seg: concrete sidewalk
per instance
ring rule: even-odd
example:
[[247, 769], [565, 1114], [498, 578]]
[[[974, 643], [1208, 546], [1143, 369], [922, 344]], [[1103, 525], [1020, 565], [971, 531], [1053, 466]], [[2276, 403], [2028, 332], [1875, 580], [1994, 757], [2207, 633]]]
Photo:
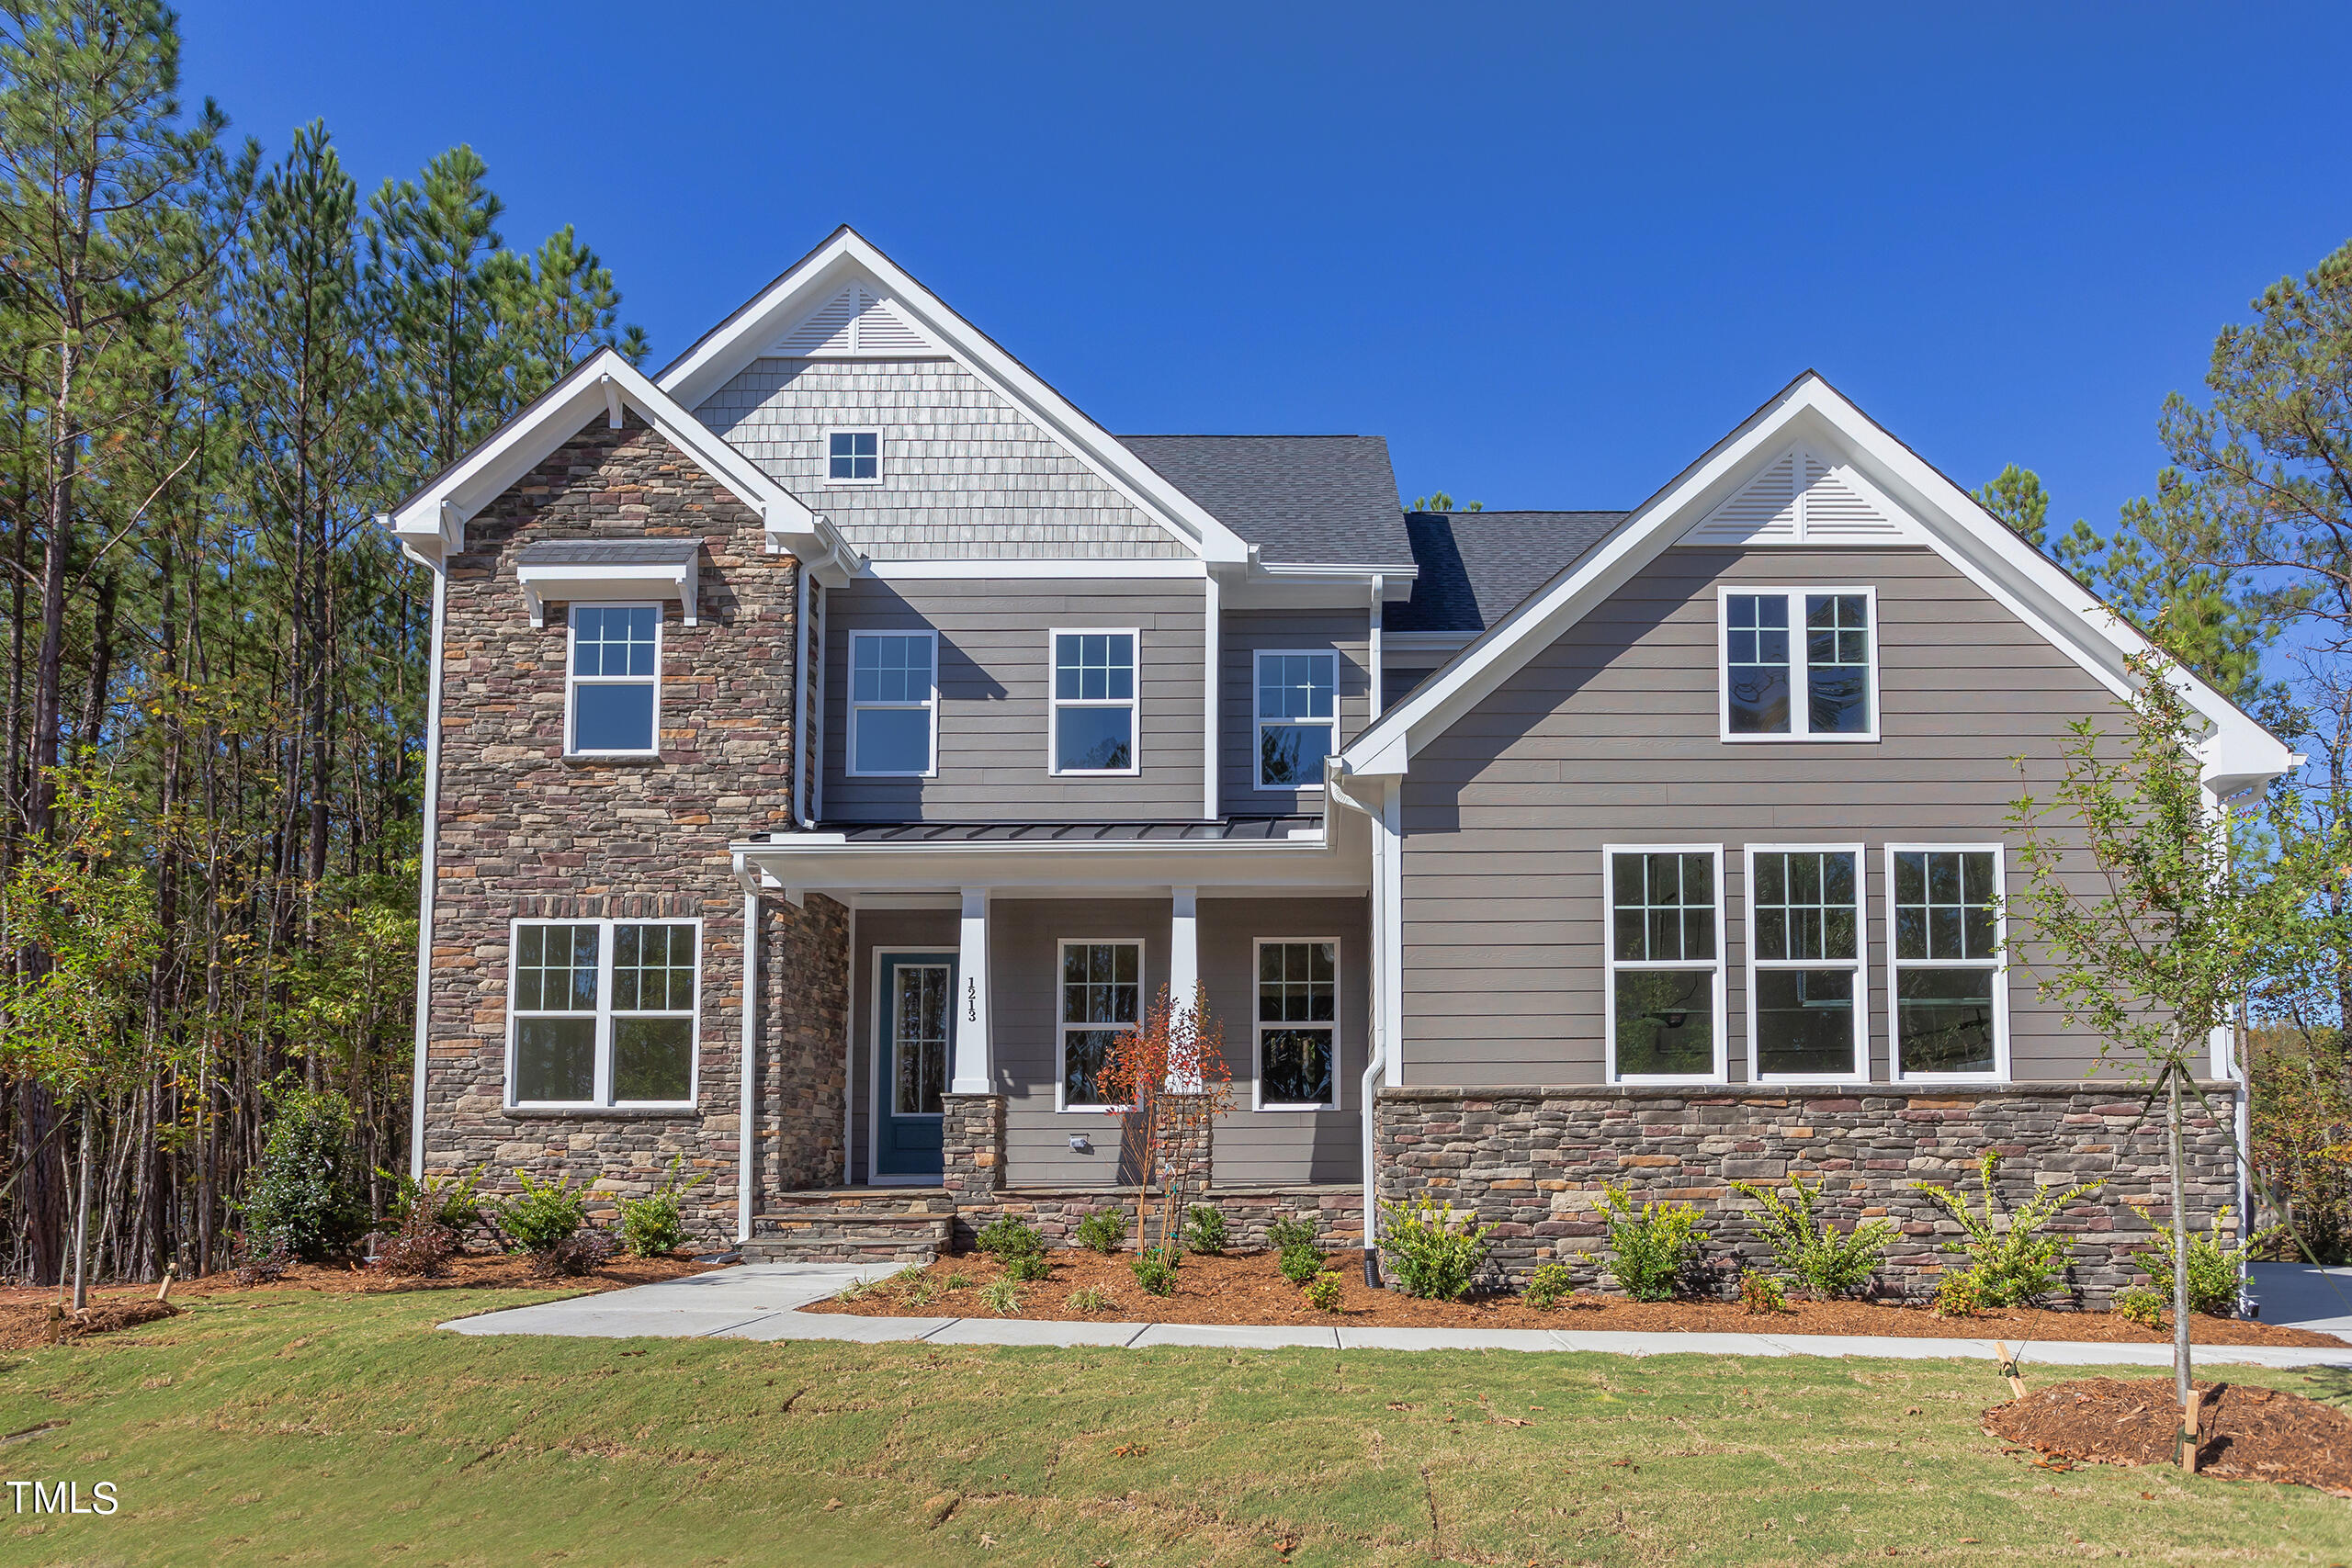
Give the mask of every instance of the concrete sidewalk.
[[[1194, 1325], [981, 1317], [872, 1317], [797, 1310], [836, 1294], [855, 1280], [887, 1277], [897, 1266], [769, 1264], [740, 1267], [655, 1284], [454, 1320], [440, 1326], [466, 1335], [532, 1334], [588, 1337], [734, 1337], [756, 1340], [922, 1341], [937, 1344], [1069, 1347], [1301, 1348], [1329, 1349], [1577, 1351], [1626, 1355], [1809, 1356], [1983, 1359], [1995, 1354], [1988, 1339], [1713, 1333], [1632, 1333], [1570, 1330]], [[2163, 1345], [2053, 1342], [2024, 1346], [2021, 1359], [2028, 1364], [2169, 1366], [2170, 1348]], [[2198, 1361], [2275, 1367], [2352, 1366], [2352, 1342], [2337, 1349], [2200, 1346]], [[2278, 1320], [2265, 1295], [2266, 1316]]]

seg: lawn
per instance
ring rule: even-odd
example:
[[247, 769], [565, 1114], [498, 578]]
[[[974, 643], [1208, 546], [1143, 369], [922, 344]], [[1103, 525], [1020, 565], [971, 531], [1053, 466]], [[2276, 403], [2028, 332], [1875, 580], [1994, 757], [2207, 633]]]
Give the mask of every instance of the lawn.
[[[67, 1422], [0, 1447], [0, 1480], [115, 1482], [123, 1506], [115, 1517], [0, 1515], [0, 1563], [728, 1563], [1353, 1564], [1395, 1562], [1817, 1564], [1905, 1559], [1974, 1563], [2114, 1557], [2179, 1562], [2352, 1562], [2352, 1504], [2302, 1489], [2190, 1479], [2159, 1470], [2041, 1471], [1981, 1434], [1978, 1413], [2004, 1393], [1989, 1365], [1687, 1356], [1636, 1360], [1586, 1355], [1076, 1350], [461, 1337], [431, 1327], [446, 1316], [546, 1297], [515, 1291], [338, 1297], [282, 1291], [198, 1299], [181, 1318], [69, 1347], [0, 1353], [0, 1434]], [[2231, 1370], [2227, 1376], [2352, 1400], [2343, 1376]]]

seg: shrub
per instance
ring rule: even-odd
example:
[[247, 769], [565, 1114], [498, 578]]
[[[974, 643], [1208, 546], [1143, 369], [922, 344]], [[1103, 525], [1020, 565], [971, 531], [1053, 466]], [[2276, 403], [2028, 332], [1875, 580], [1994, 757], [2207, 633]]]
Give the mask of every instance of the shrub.
[[1210, 1204], [1195, 1204], [1189, 1209], [1185, 1228], [1185, 1238], [1188, 1248], [1193, 1253], [1213, 1256], [1222, 1254], [1228, 1243], [1228, 1232], [1226, 1221], [1220, 1210]]
[[1456, 1212], [1449, 1202], [1441, 1208], [1425, 1201], [1410, 1209], [1401, 1204], [1385, 1204], [1381, 1248], [1391, 1260], [1398, 1286], [1408, 1294], [1427, 1299], [1457, 1301], [1465, 1295], [1486, 1260], [1494, 1224], [1477, 1226], [1476, 1212]]
[[1019, 1282], [1033, 1282], [1044, 1280], [1050, 1276], [1050, 1268], [1041, 1252], [1023, 1252], [1007, 1256], [1002, 1260], [1003, 1278]]
[[1000, 1279], [985, 1288], [981, 1293], [982, 1303], [990, 1311], [1000, 1316], [1010, 1315], [1018, 1312], [1022, 1304], [1022, 1297], [1014, 1283], [1009, 1280]]
[[1101, 1209], [1089, 1213], [1076, 1226], [1075, 1236], [1080, 1245], [1105, 1256], [1115, 1254], [1123, 1246], [1128, 1227], [1128, 1220], [1124, 1209]]
[[1740, 1299], [1745, 1311], [1752, 1315], [1792, 1312], [1781, 1281], [1774, 1277], [1755, 1269], [1744, 1269], [1740, 1277]]
[[1607, 1216], [1610, 1272], [1621, 1289], [1635, 1301], [1655, 1302], [1669, 1300], [1711, 1234], [1698, 1228], [1700, 1211], [1692, 1204], [1645, 1202], [1635, 1211], [1629, 1192], [1620, 1185], [1606, 1186], [1600, 1203]]
[[1066, 1300], [1066, 1306], [1071, 1310], [1087, 1313], [1091, 1313], [1110, 1310], [1114, 1304], [1114, 1299], [1103, 1289], [1088, 1287], [1071, 1292]]
[[1324, 1256], [1310, 1245], [1293, 1245], [1283, 1248], [1279, 1256], [1278, 1268], [1283, 1276], [1293, 1284], [1303, 1285], [1322, 1273], [1324, 1266]]
[[537, 1278], [563, 1278], [586, 1276], [610, 1259], [616, 1250], [611, 1237], [601, 1231], [576, 1230], [542, 1248], [533, 1250], [530, 1272]]
[[1002, 1214], [976, 1234], [976, 1247], [1008, 1263], [1014, 1256], [1041, 1256], [1045, 1249], [1043, 1236], [1035, 1228], [1008, 1214]]
[[1525, 1289], [1525, 1299], [1529, 1304], [1542, 1310], [1551, 1310], [1573, 1292], [1572, 1270], [1566, 1263], [1550, 1262], [1537, 1266]]
[[1785, 1201], [1778, 1191], [1746, 1181], [1733, 1180], [1732, 1189], [1761, 1206], [1754, 1223], [1781, 1266], [1818, 1298], [1828, 1299], [1857, 1292], [1868, 1286], [1884, 1252], [1899, 1234], [1892, 1221], [1883, 1218], [1868, 1219], [1843, 1235], [1825, 1218], [1817, 1218], [1815, 1213], [1824, 1184], [1818, 1181], [1809, 1189], [1799, 1177], [1789, 1178], [1792, 1196]]
[[515, 1174], [523, 1190], [505, 1199], [498, 1205], [492, 1223], [512, 1247], [535, 1255], [548, 1251], [573, 1235], [586, 1222], [586, 1194], [574, 1189], [568, 1175], [543, 1183], [519, 1168]]
[[254, 1236], [281, 1239], [291, 1255], [316, 1262], [350, 1243], [366, 1228], [365, 1206], [352, 1179], [356, 1167], [348, 1156], [356, 1122], [351, 1101], [338, 1092], [310, 1089], [287, 1077], [265, 1091], [274, 1113], [263, 1156], [251, 1174], [241, 1210], [244, 1231]]
[[680, 1199], [683, 1193], [710, 1178], [708, 1171], [698, 1173], [690, 1179], [680, 1179], [684, 1175], [684, 1156], [673, 1156], [667, 1174], [657, 1179], [653, 1191], [642, 1198], [624, 1198], [618, 1204], [620, 1238], [623, 1248], [631, 1256], [644, 1258], [665, 1256], [684, 1246], [689, 1238], [681, 1215]]
[[1987, 1305], [1983, 1286], [1976, 1270], [1971, 1269], [1946, 1272], [1939, 1280], [1931, 1297], [1931, 1307], [1936, 1315], [1950, 1318], [1973, 1316]]
[[1323, 1273], [1306, 1282], [1302, 1288], [1302, 1296], [1310, 1306], [1326, 1313], [1340, 1312], [1343, 1292], [1342, 1283], [1337, 1274]]
[[395, 1182], [395, 1192], [388, 1205], [387, 1217], [401, 1223], [420, 1208], [435, 1223], [450, 1230], [461, 1241], [468, 1231], [484, 1221], [478, 1188], [489, 1167], [485, 1164], [469, 1172], [449, 1175], [428, 1175], [421, 1179], [377, 1167], [377, 1176]]
[[286, 1273], [293, 1258], [283, 1236], [262, 1236], [250, 1233], [240, 1233], [230, 1260], [230, 1267], [236, 1284], [247, 1287], [277, 1280]]
[[[2224, 1246], [2220, 1222], [2233, 1211], [2224, 1207], [2203, 1236], [2190, 1231], [2188, 1237], [2188, 1293], [2190, 1312], [2207, 1315], [2235, 1316], [2242, 1286], [2241, 1268], [2249, 1254], [2267, 1239], [2258, 1235], [2234, 1246]], [[2154, 1230], [2154, 1245], [2132, 1255], [2149, 1275], [2165, 1310], [2171, 1307], [2174, 1258], [2173, 1236], [2169, 1225], [2158, 1225], [2145, 1208], [2132, 1203], [2133, 1209]]]
[[1971, 1259], [1980, 1304], [1990, 1309], [2029, 1304], [2055, 1292], [2063, 1276], [2070, 1243], [2064, 1236], [2041, 1234], [2061, 1209], [2076, 1198], [2098, 1190], [2102, 1182], [2044, 1190], [2009, 1214], [2007, 1226], [2000, 1225], [1995, 1180], [1998, 1161], [1997, 1152], [1986, 1148], [1977, 1164], [1984, 1200], [1980, 1213], [1957, 1190], [1927, 1182], [1910, 1183], [1957, 1219], [1965, 1235], [1962, 1240], [1946, 1244], [1946, 1250], [1964, 1252]]
[[395, 1232], [378, 1235], [374, 1268], [386, 1274], [407, 1278], [436, 1278], [447, 1272], [447, 1262], [457, 1250], [456, 1235], [450, 1228], [435, 1220], [432, 1208], [415, 1204]]
[[943, 1290], [950, 1293], [971, 1287], [976, 1281], [970, 1277], [959, 1271], [950, 1271], [942, 1283]]
[[2147, 1287], [2133, 1286], [2118, 1292], [2113, 1299], [2113, 1310], [2127, 1320], [2150, 1329], [2162, 1329], [2171, 1302], [2169, 1297]]
[[1265, 1232], [1268, 1247], [1278, 1251], [1285, 1251], [1297, 1247], [1312, 1247], [1317, 1237], [1317, 1225], [1315, 1220], [1279, 1216], [1268, 1221]]
[[1141, 1249], [1131, 1264], [1132, 1270], [1142, 1288], [1151, 1294], [1165, 1297], [1175, 1293], [1181, 1254], [1171, 1247], [1157, 1246]]

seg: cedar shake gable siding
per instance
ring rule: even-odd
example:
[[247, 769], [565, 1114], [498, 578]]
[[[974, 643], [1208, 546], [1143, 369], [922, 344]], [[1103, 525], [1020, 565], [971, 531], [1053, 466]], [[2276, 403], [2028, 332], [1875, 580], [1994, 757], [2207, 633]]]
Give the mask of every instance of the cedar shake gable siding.
[[[450, 558], [444, 640], [439, 832], [429, 1005], [425, 1168], [437, 1173], [489, 1165], [489, 1186], [512, 1190], [515, 1168], [566, 1175], [607, 1195], [644, 1190], [674, 1154], [708, 1177], [684, 1200], [690, 1228], [707, 1237], [734, 1234], [741, 1112], [742, 892], [730, 869], [729, 840], [789, 823], [796, 560], [765, 551], [761, 517], [632, 415], [618, 432], [596, 420], [469, 523], [466, 552]], [[510, 920], [597, 918], [702, 919], [695, 1110], [680, 1113], [505, 1110]], [[585, 540], [700, 540], [698, 625], [687, 627], [674, 600], [663, 606], [658, 757], [581, 760], [563, 756], [568, 606], [549, 601], [544, 628], [533, 628], [514, 571], [516, 554], [535, 543]], [[829, 1179], [841, 1167], [841, 977], [846, 958], [844, 911], [813, 896], [807, 909], [764, 901], [763, 989], [775, 1002], [760, 1023], [762, 1140], [772, 1140], [756, 1190]]]

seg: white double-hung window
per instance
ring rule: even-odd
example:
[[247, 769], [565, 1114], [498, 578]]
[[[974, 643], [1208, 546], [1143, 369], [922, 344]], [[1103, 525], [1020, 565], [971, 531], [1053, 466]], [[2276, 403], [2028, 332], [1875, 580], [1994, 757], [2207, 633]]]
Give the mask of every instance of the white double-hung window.
[[1630, 1082], [1722, 1081], [1725, 1074], [1720, 845], [1607, 847], [1603, 852], [1607, 912], [1608, 1049], [1611, 1078]]
[[1137, 633], [1133, 630], [1055, 631], [1050, 634], [1051, 669], [1049, 739], [1050, 772], [1056, 774], [1133, 774], [1138, 772]]
[[518, 1105], [684, 1105], [695, 1100], [700, 922], [594, 920], [516, 921], [512, 926], [509, 1004], [509, 1104]]
[[1749, 845], [1746, 851], [1748, 896], [1748, 1028], [1758, 1081], [1826, 1081], [1868, 1077], [1862, 847]]
[[1113, 1109], [1102, 1077], [1117, 1038], [1138, 1026], [1142, 1018], [1142, 945], [1136, 942], [1063, 941], [1059, 943], [1058, 1027], [1061, 1061], [1057, 1109], [1064, 1111]]
[[1899, 1078], [2005, 1077], [2007, 1072], [2007, 1027], [2003, 922], [2001, 909], [2003, 852], [1998, 845], [1923, 846], [1889, 846], [1890, 954], [1894, 1072]]
[[937, 702], [936, 635], [931, 632], [853, 632], [850, 637], [850, 704], [847, 772], [853, 776], [933, 776], [935, 773]]
[[1338, 656], [1331, 650], [1260, 650], [1255, 656], [1258, 789], [1321, 789], [1324, 759], [1337, 750]]
[[570, 616], [570, 656], [567, 668], [566, 752], [577, 755], [648, 754], [657, 750], [662, 607], [658, 604], [581, 604], [572, 605]]
[[1720, 734], [1725, 741], [1794, 739], [1869, 741], [1878, 739], [1874, 590], [1867, 588], [1804, 589], [1724, 587], [1719, 590]]

